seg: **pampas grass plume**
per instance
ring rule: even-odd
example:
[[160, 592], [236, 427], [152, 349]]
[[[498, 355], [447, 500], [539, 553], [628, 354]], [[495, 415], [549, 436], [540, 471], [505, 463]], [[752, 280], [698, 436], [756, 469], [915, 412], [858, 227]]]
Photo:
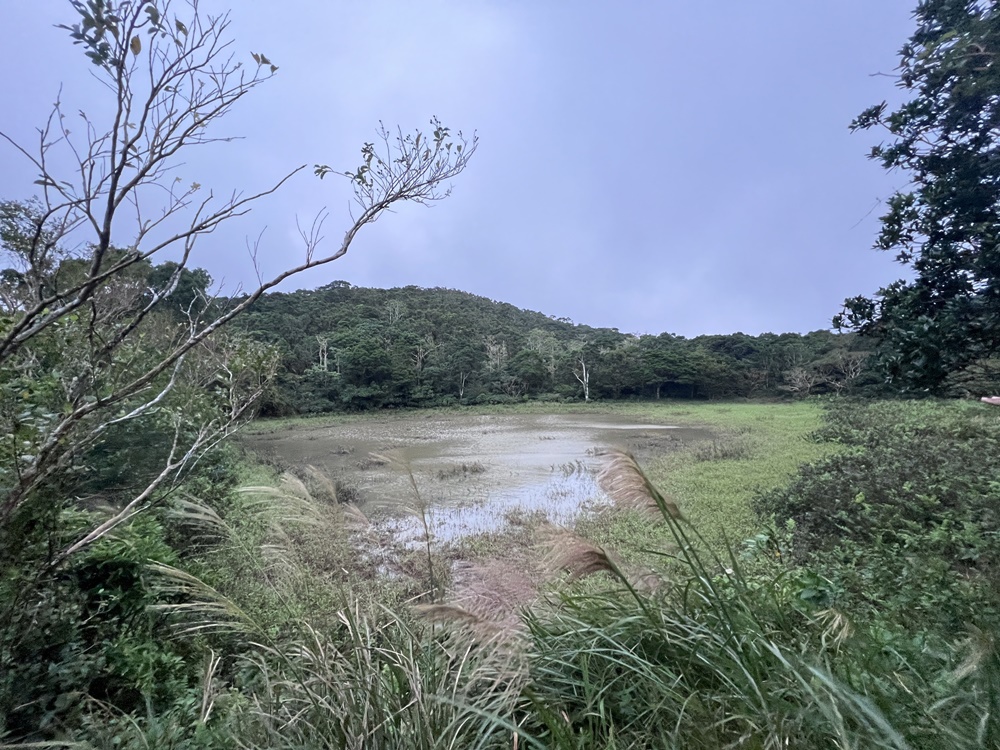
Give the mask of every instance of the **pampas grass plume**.
[[633, 456], [624, 450], [613, 449], [604, 453], [604, 463], [597, 477], [598, 483], [618, 507], [634, 509], [644, 513], [659, 513], [665, 518], [676, 520], [682, 518], [682, 514], [674, 501], [657, 490], [646, 476]]

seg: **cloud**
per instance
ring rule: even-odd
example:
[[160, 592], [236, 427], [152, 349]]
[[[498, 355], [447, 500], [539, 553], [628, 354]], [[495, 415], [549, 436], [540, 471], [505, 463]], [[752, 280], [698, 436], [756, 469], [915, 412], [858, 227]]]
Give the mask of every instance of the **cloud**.
[[[846, 126], [860, 109], [894, 93], [890, 81], [869, 74], [893, 68], [896, 51], [910, 31], [906, 7], [857, 1], [791, 6], [769, 0], [726, 8], [696, 3], [540, 3], [527, 0], [329, 3], [314, 0], [246, 1], [231, 9], [231, 30], [237, 59], [262, 50], [281, 67], [276, 78], [241, 101], [216, 134], [243, 136], [242, 140], [189, 151], [176, 173], [222, 193], [265, 189], [301, 164], [307, 168], [244, 219], [203, 239], [197, 262], [232, 286], [255, 279], [245, 245], [264, 232], [258, 264], [269, 274], [302, 259], [297, 227], [327, 209], [327, 244], [337, 246], [350, 222], [350, 185], [334, 174], [319, 182], [310, 172], [316, 162], [347, 170], [357, 165], [361, 143], [373, 140], [379, 121], [411, 131], [437, 115], [449, 126], [480, 133], [480, 149], [449, 200], [430, 210], [407, 206], [362, 232], [350, 254], [333, 266], [287, 283], [293, 289], [344, 278], [354, 284], [448, 286], [581, 322], [643, 332], [805, 331], [825, 325], [846, 295], [871, 291], [895, 276], [889, 260], [870, 251], [879, 213], [865, 217], [875, 200], [888, 195], [901, 177], [888, 177], [863, 158], [874, 134], [851, 137]], [[0, 66], [20, 73], [7, 79], [8, 99], [19, 104], [0, 113], [0, 129], [29, 145], [62, 80], [66, 108], [99, 112], [103, 95], [81, 54], [53, 24], [67, 21], [68, 5], [12, 3], [6, 11], [12, 33], [0, 51]], [[34, 171], [12, 149], [0, 149], [0, 198], [30, 196]], [[222, 0], [201, 0], [203, 12], [227, 12]]]

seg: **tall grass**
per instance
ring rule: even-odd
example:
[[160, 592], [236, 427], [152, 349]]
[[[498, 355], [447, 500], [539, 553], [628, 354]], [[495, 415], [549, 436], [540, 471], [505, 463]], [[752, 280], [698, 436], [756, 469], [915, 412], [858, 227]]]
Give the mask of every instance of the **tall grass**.
[[[682, 502], [665, 493], [629, 454], [610, 453], [599, 480], [616, 504], [615, 512], [653, 529], [648, 556], [657, 559], [656, 574], [600, 544], [561, 529], [543, 535], [551, 579], [541, 599], [524, 611], [516, 627], [489, 623], [449, 602], [418, 607], [373, 605], [374, 592], [337, 586], [338, 595], [318, 596], [302, 580], [322, 578], [294, 553], [281, 557], [300, 571], [263, 566], [254, 581], [260, 588], [293, 583], [286, 591], [244, 602], [245, 591], [236, 586], [232, 608], [221, 598], [203, 613], [224, 623], [257, 616], [253, 606], [288, 607], [288, 616], [244, 629], [244, 649], [230, 656], [229, 665], [213, 665], [204, 695], [191, 710], [226, 744], [246, 748], [708, 748], [984, 749], [1000, 746], [1000, 659], [993, 633], [974, 631], [964, 644], [928, 653], [926, 643], [895, 640], [805, 596], [815, 572], [793, 567], [767, 543], [757, 544], [751, 575], [742, 556], [716, 538], [706, 539]], [[227, 554], [261, 558], [261, 543], [293, 548], [302, 540], [271, 532], [269, 520], [251, 543]], [[198, 597], [211, 604], [213, 595], [188, 581], [187, 600], [176, 604], [188, 623]], [[688, 455], [675, 465], [683, 473], [688, 465], [740, 464], [744, 457], [717, 457], [705, 462]], [[298, 502], [314, 502], [305, 486], [293, 485]], [[798, 408], [788, 414], [806, 424], [813, 416]], [[327, 611], [311, 613], [303, 602], [322, 602]], [[751, 424], [747, 440], [760, 437]]]
[[803, 653], [797, 633], [810, 623], [779, 599], [778, 589], [744, 581], [735, 558], [714, 559], [673, 502], [658, 491], [629, 456], [616, 453], [601, 477], [613, 498], [633, 508], [642, 496], [660, 510], [663, 524], [674, 541], [672, 578], [653, 595], [642, 594], [619, 567], [606, 569], [621, 587], [586, 593], [563, 592], [556, 597], [555, 607], [526, 614], [531, 641], [530, 682], [535, 738], [549, 747], [651, 747], [704, 748], [871, 747], [904, 748], [910, 745], [868, 698], [833, 677], [823, 652]]
[[389, 612], [378, 622], [354, 606], [339, 612], [340, 628], [331, 634], [309, 628], [283, 647], [262, 649], [246, 661], [255, 672], [256, 687], [242, 724], [241, 743], [244, 747], [304, 748], [464, 748], [508, 746], [516, 729], [510, 722], [523, 686], [518, 654], [495, 641], [483, 641], [467, 626], [429, 626]]
[[[229, 655], [224, 669], [213, 658], [203, 692], [192, 701], [187, 730], [164, 736], [159, 717], [123, 722], [109, 716], [103, 723], [112, 733], [98, 734], [119, 747], [149, 747], [154, 737], [164, 746], [191, 747], [367, 748], [378, 747], [492, 747], [508, 745], [516, 729], [502, 717], [513, 715], [523, 678], [522, 655], [508, 635], [471, 615], [459, 623], [454, 616], [435, 618], [399, 604], [393, 581], [357, 578], [343, 569], [349, 580], [328, 577], [330, 561], [310, 559], [324, 545], [334, 547], [337, 564], [349, 566], [351, 510], [320, 501], [303, 482], [286, 473], [276, 486], [259, 485], [242, 488], [225, 517], [196, 502], [179, 503], [176, 520], [194, 538], [207, 541], [202, 564], [223, 562], [228, 568], [204, 577], [171, 566], [150, 564], [148, 572], [162, 598], [154, 610], [171, 624], [174, 636], [219, 644]], [[327, 483], [312, 471], [309, 485], [328, 495]], [[432, 568], [426, 572], [433, 593], [438, 583]], [[171, 721], [183, 727], [185, 718], [173, 715]], [[387, 604], [375, 603], [381, 593]]]
[[658, 552], [667, 560], [660, 585], [650, 585], [613, 553], [562, 530], [546, 535], [553, 580], [547, 598], [524, 612], [522, 628], [511, 631], [492, 626], [453, 605], [431, 605], [418, 611], [371, 609], [347, 600], [335, 615], [333, 628], [319, 629], [304, 622], [286, 637], [255, 645], [238, 670], [244, 703], [228, 718], [239, 747], [320, 748], [464, 748], [468, 747], [607, 748], [985, 748], [995, 746], [994, 711], [1000, 676], [993, 640], [982, 633], [963, 663], [943, 659], [937, 675], [914, 675], [903, 653], [879, 653], [877, 640], [856, 631], [843, 612], [810, 610], [796, 596], [787, 574], [747, 579], [736, 554], [715, 555], [674, 501], [660, 491], [629, 455], [617, 452], [609, 457], [600, 482], [623, 509], [656, 517], [670, 543]]

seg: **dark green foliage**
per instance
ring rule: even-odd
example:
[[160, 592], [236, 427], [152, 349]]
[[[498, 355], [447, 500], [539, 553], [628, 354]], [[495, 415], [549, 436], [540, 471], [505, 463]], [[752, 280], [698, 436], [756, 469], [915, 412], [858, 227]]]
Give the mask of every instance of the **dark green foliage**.
[[409, 287], [388, 290], [359, 288], [336, 281], [318, 290], [268, 294], [257, 301], [242, 321], [254, 337], [281, 349], [283, 369], [262, 402], [261, 413], [267, 416], [407, 406], [431, 406], [460, 403], [515, 403], [525, 398], [553, 400], [583, 398], [582, 387], [574, 372], [586, 363], [591, 399], [752, 397], [785, 395], [793, 373], [805, 373], [807, 386], [796, 386], [795, 396], [857, 388], [865, 353], [856, 349], [856, 338], [819, 331], [808, 334], [700, 336], [691, 340], [669, 334], [635, 337], [610, 329], [594, 329], [455, 290]]
[[890, 139], [872, 149], [871, 157], [889, 170], [906, 172], [911, 185], [890, 197], [875, 248], [896, 252], [896, 259], [909, 270], [906, 278], [885, 286], [874, 296], [849, 299], [834, 324], [855, 329], [878, 342], [878, 363], [895, 385], [918, 391], [939, 391], [948, 375], [995, 353], [1000, 342], [1000, 172], [996, 134], [1000, 119], [1000, 70], [995, 62], [1000, 46], [1000, 4], [971, 0], [926, 0], [915, 9], [916, 30], [901, 52], [898, 84], [910, 98], [893, 112], [883, 103], [868, 109], [852, 123], [852, 129], [884, 128]]
[[[163, 469], [196, 442], [204, 418], [231, 407], [230, 392], [212, 382], [214, 358], [234, 341], [219, 336], [177, 371], [172, 392], [164, 391], [154, 407], [125, 417], [167, 384], [170, 374], [152, 380], [153, 392], [139, 390], [134, 398], [122, 398], [111, 417], [85, 408], [111, 396], [121, 383], [140, 376], [162, 353], [161, 345], [184, 311], [168, 307], [169, 295], [142, 325], [131, 327], [111, 315], [127, 303], [141, 307], [151, 300], [141, 294], [116, 296], [120, 290], [139, 290], [158, 269], [165, 284], [175, 271], [137, 262], [125, 274], [104, 286], [85, 314], [67, 314], [7, 356], [0, 372], [0, 422], [7, 437], [0, 448], [0, 497], [5, 502], [0, 532], [0, 736], [5, 740], [49, 740], [62, 736], [82, 737], [96, 710], [135, 723], [140, 716], [167, 715], [195, 697], [203, 650], [199, 644], [172, 641], [148, 607], [161, 601], [147, 577], [150, 562], [176, 563], [190, 540], [170, 524], [161, 504], [172, 495], [190, 490], [215, 499], [234, 485], [229, 457], [219, 452], [176, 464], [168, 479], [110, 534], [98, 534], [71, 555], [63, 554], [147, 488], [154, 489]], [[31, 305], [32, 296], [49, 284], [70, 283], [81, 272], [82, 260], [63, 259], [38, 273], [6, 277], [8, 297]], [[122, 330], [124, 345], [112, 356], [104, 344]], [[229, 360], [240, 378], [239, 349]], [[77, 408], [82, 416], [75, 424], [64, 421]], [[106, 256], [108, 263], [125, 256], [117, 250]], [[98, 334], [94, 320], [108, 324]], [[61, 422], [60, 441], [51, 436]], [[191, 731], [188, 723], [174, 733]]]
[[[147, 608], [158, 599], [147, 581], [146, 568], [151, 561], [176, 563], [176, 554], [165, 544], [163, 527], [151, 516], [140, 517], [115, 537], [102, 540], [59, 571], [46, 571], [45, 562], [30, 555], [46, 555], [48, 544], [35, 533], [35, 545], [22, 538], [16, 557], [3, 556], [0, 563], [0, 731], [12, 737], [43, 739], [78, 725], [95, 700], [116, 712], [137, 713], [165, 711], [195, 685], [197, 665], [189, 663], [191, 646], [164, 639], [165, 634]], [[62, 535], [87, 528], [88, 513], [64, 513], [59, 520]]]
[[527, 393], [536, 394], [544, 391], [551, 382], [551, 377], [546, 369], [543, 357], [539, 352], [528, 349], [523, 349], [512, 358], [509, 367], [511, 376], [517, 379]]
[[980, 405], [900, 402], [840, 403], [831, 406], [827, 425], [817, 437], [842, 444], [846, 450], [802, 470], [788, 487], [758, 499], [758, 510], [781, 526], [793, 523], [792, 543], [796, 560], [823, 572], [829, 595], [863, 614], [895, 626], [912, 619], [939, 636], [960, 631], [970, 624], [992, 628], [1000, 626], [1000, 590], [996, 586], [1000, 569], [1000, 467], [994, 459], [1000, 451], [1000, 424], [989, 408]]
[[[0, 738], [46, 740], [67, 735], [102, 746], [127, 732], [145, 733], [146, 738], [163, 737], [163, 747], [217, 747], [206, 725], [194, 721], [200, 706], [206, 641], [173, 638], [163, 618], [149, 609], [166, 601], [149, 569], [152, 563], [184, 566], [211, 578], [214, 572], [197, 561], [216, 538], [178, 524], [169, 499], [156, 510], [147, 509], [128, 523], [60, 565], [53, 566], [53, 555], [103, 519], [128, 487], [134, 487], [127, 472], [119, 471], [119, 460], [136, 467], [135, 479], [142, 480], [144, 461], [156, 460], [123, 441], [111, 453], [95, 452], [88, 457], [92, 471], [84, 473], [81, 485], [101, 494], [75, 503], [54, 495], [39, 496], [22, 507], [11, 523], [0, 529]], [[170, 497], [193, 493], [222, 511], [233, 502], [229, 494], [236, 482], [236, 449], [225, 447], [203, 458]], [[145, 435], [157, 445], [164, 435]], [[239, 647], [229, 643], [231, 655]]]

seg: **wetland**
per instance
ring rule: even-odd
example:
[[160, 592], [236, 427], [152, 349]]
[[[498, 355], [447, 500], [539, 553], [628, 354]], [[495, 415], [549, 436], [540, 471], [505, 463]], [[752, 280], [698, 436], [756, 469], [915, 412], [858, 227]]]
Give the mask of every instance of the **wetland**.
[[602, 451], [612, 447], [625, 448], [642, 460], [663, 455], [695, 441], [712, 440], [711, 430], [622, 413], [558, 411], [532, 414], [425, 413], [371, 416], [320, 424], [306, 420], [244, 435], [244, 443], [262, 459], [298, 474], [311, 467], [330, 478], [367, 515], [406, 545], [421, 540], [425, 520], [436, 542], [454, 542], [473, 535], [502, 531], [511, 520], [528, 517], [570, 527], [581, 512], [605, 501], [594, 479]]

